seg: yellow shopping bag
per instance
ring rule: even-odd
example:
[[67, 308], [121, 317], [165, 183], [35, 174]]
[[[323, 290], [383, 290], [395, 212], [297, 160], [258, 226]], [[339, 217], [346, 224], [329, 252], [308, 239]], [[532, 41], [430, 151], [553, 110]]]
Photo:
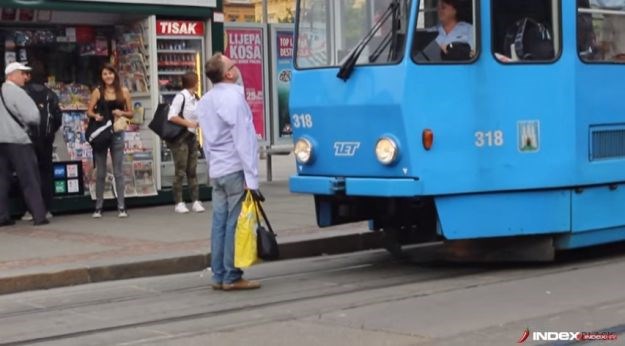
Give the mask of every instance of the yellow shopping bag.
[[242, 206], [241, 212], [239, 216], [235, 233], [235, 241], [234, 264], [236, 268], [245, 268], [249, 267], [258, 261], [256, 228], [258, 223], [258, 215], [251, 191], [247, 191]]

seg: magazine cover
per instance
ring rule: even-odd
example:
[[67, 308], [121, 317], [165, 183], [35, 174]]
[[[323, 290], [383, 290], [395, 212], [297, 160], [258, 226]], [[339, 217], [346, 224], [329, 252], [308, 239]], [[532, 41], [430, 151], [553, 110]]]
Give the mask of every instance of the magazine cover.
[[[107, 171], [105, 180], [104, 191], [104, 199], [113, 199], [116, 197], [115, 184], [115, 179], [113, 173], [112, 163], [110, 155], [108, 155], [107, 160], [106, 171]], [[96, 200], [96, 181], [97, 171], [101, 167], [96, 167], [92, 169], [89, 187], [89, 190], [92, 200]]]
[[126, 132], [125, 135], [125, 142], [124, 153], [128, 154], [130, 153], [143, 152], [144, 150], [143, 143], [139, 132]]
[[153, 160], [151, 151], [146, 153], [140, 153], [134, 154], [133, 166], [136, 192], [137, 192], [137, 196], [152, 196], [157, 194], [155, 181], [153, 173]]
[[116, 43], [117, 54], [119, 57], [119, 70], [120, 76], [125, 86], [129, 89], [131, 93], [139, 93], [141, 94], [149, 92], [149, 70], [146, 58], [147, 54], [144, 43], [143, 30], [141, 23], [128, 26], [120, 26], [116, 28], [118, 33], [118, 39]]
[[83, 173], [83, 181], [85, 194], [88, 194], [90, 192], [90, 188], [89, 188], [92, 182], [95, 184], [95, 179], [92, 179], [92, 177], [95, 178], [93, 171], [94, 169], [91, 160], [84, 160], [82, 161]]
[[91, 190], [90, 185], [92, 181], [95, 185], [95, 181], [92, 177], [93, 163], [92, 165], [93, 156], [92, 149], [86, 140], [84, 133], [87, 125], [87, 119], [85, 113], [82, 111], [65, 111], [63, 114], [63, 123], [61, 130], [64, 142], [67, 149], [67, 155], [69, 156], [69, 160], [78, 160], [82, 161], [84, 190], [86, 194]]
[[135, 183], [133, 167], [133, 154], [128, 154], [124, 156], [123, 168], [122, 166], [123, 173], [125, 189], [124, 193], [126, 198], [129, 197], [137, 197], [137, 190], [135, 186]]

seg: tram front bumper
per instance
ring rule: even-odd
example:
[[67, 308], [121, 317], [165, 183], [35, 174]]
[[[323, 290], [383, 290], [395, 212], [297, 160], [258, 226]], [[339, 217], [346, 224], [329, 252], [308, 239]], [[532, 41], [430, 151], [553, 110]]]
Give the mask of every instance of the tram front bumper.
[[349, 178], [318, 176], [292, 176], [289, 181], [290, 191], [294, 193], [301, 193], [319, 195], [328, 195], [343, 194], [349, 196], [365, 196], [388, 197], [408, 197], [421, 196], [423, 191], [422, 184], [418, 179], [412, 178]]

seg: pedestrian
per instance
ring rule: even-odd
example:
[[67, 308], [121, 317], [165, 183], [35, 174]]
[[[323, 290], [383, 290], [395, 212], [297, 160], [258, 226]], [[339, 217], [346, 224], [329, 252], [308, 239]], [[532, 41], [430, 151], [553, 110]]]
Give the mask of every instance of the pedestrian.
[[[31, 64], [30, 78], [25, 87], [26, 91], [33, 100], [39, 109], [40, 121], [38, 126], [31, 128], [32, 140], [37, 158], [39, 170], [41, 187], [41, 192], [47, 212], [46, 216], [49, 220], [52, 216], [50, 212], [52, 204], [54, 190], [53, 173], [53, 144], [55, 139], [55, 135], [62, 123], [62, 112], [60, 108], [58, 96], [44, 84], [46, 77], [43, 65], [40, 62], [36, 61]], [[27, 211], [22, 218], [23, 221], [29, 221], [33, 219], [32, 214]]]
[[198, 143], [196, 136], [196, 130], [198, 127], [197, 117], [195, 111], [199, 97], [197, 96], [198, 86], [198, 76], [193, 72], [187, 72], [182, 77], [182, 82], [183, 90], [174, 97], [168, 115], [168, 120], [173, 123], [182, 126], [187, 127], [188, 131], [186, 131], [178, 138], [172, 141], [168, 141], [167, 144], [172, 153], [175, 169], [175, 175], [173, 185], [173, 192], [175, 203], [175, 212], [183, 214], [190, 212], [182, 199], [182, 189], [183, 181], [186, 175], [192, 202], [192, 210], [197, 213], [206, 211], [199, 199], [199, 190], [197, 177]]
[[32, 69], [16, 61], [7, 65], [5, 69], [6, 82], [2, 86], [0, 91], [2, 103], [0, 110], [0, 226], [15, 224], [9, 213], [9, 193], [12, 170], [16, 172], [27, 207], [34, 218], [34, 225], [41, 225], [50, 223], [46, 217], [46, 210], [42, 196], [36, 156], [29, 134], [28, 126], [38, 125], [40, 120], [39, 111], [36, 104], [23, 89], [27, 78], [26, 72]]
[[[121, 82], [118, 74], [115, 68], [110, 64], [105, 64], [100, 70], [100, 83], [99, 87], [93, 90], [88, 105], [87, 116], [93, 118], [97, 121], [109, 121], [114, 122], [123, 117], [129, 119], [133, 117], [132, 102], [129, 90], [121, 86]], [[107, 158], [109, 151], [111, 156], [117, 197], [118, 217], [123, 218], [128, 217], [125, 205], [124, 192], [125, 188], [123, 171], [122, 169], [124, 153], [124, 131], [120, 131], [113, 134], [113, 138], [110, 147], [93, 153], [95, 159], [96, 177], [96, 203], [93, 218], [101, 218], [104, 198], [105, 180], [107, 173]], [[99, 103], [103, 104], [103, 108], [98, 106]]]
[[258, 198], [263, 198], [258, 189], [258, 145], [250, 108], [245, 99], [243, 87], [237, 84], [240, 77], [240, 72], [233, 61], [219, 52], [208, 60], [205, 66], [206, 75], [215, 86], [201, 98], [196, 110], [203, 136], [203, 147], [209, 166], [209, 174], [212, 187], [212, 201], [213, 209], [211, 243], [211, 267], [213, 274], [213, 289], [234, 290], [260, 288], [260, 283], [243, 279], [243, 270], [234, 266], [234, 247], [236, 226], [246, 188], [252, 191]]

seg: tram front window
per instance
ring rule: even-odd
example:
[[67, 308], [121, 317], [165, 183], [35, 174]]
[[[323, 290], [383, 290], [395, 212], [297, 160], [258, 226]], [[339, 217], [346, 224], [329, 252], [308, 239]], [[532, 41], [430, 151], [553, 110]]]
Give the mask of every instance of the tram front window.
[[[296, 55], [296, 66], [301, 69], [310, 68], [333, 67], [344, 65], [349, 58], [355, 56], [353, 51], [362, 50], [355, 61], [355, 65], [363, 65], [396, 63], [401, 60], [410, 5], [410, 0], [299, 0], [297, 4], [298, 8], [298, 17], [296, 21], [298, 37]], [[375, 27], [380, 27], [376, 32]]]

